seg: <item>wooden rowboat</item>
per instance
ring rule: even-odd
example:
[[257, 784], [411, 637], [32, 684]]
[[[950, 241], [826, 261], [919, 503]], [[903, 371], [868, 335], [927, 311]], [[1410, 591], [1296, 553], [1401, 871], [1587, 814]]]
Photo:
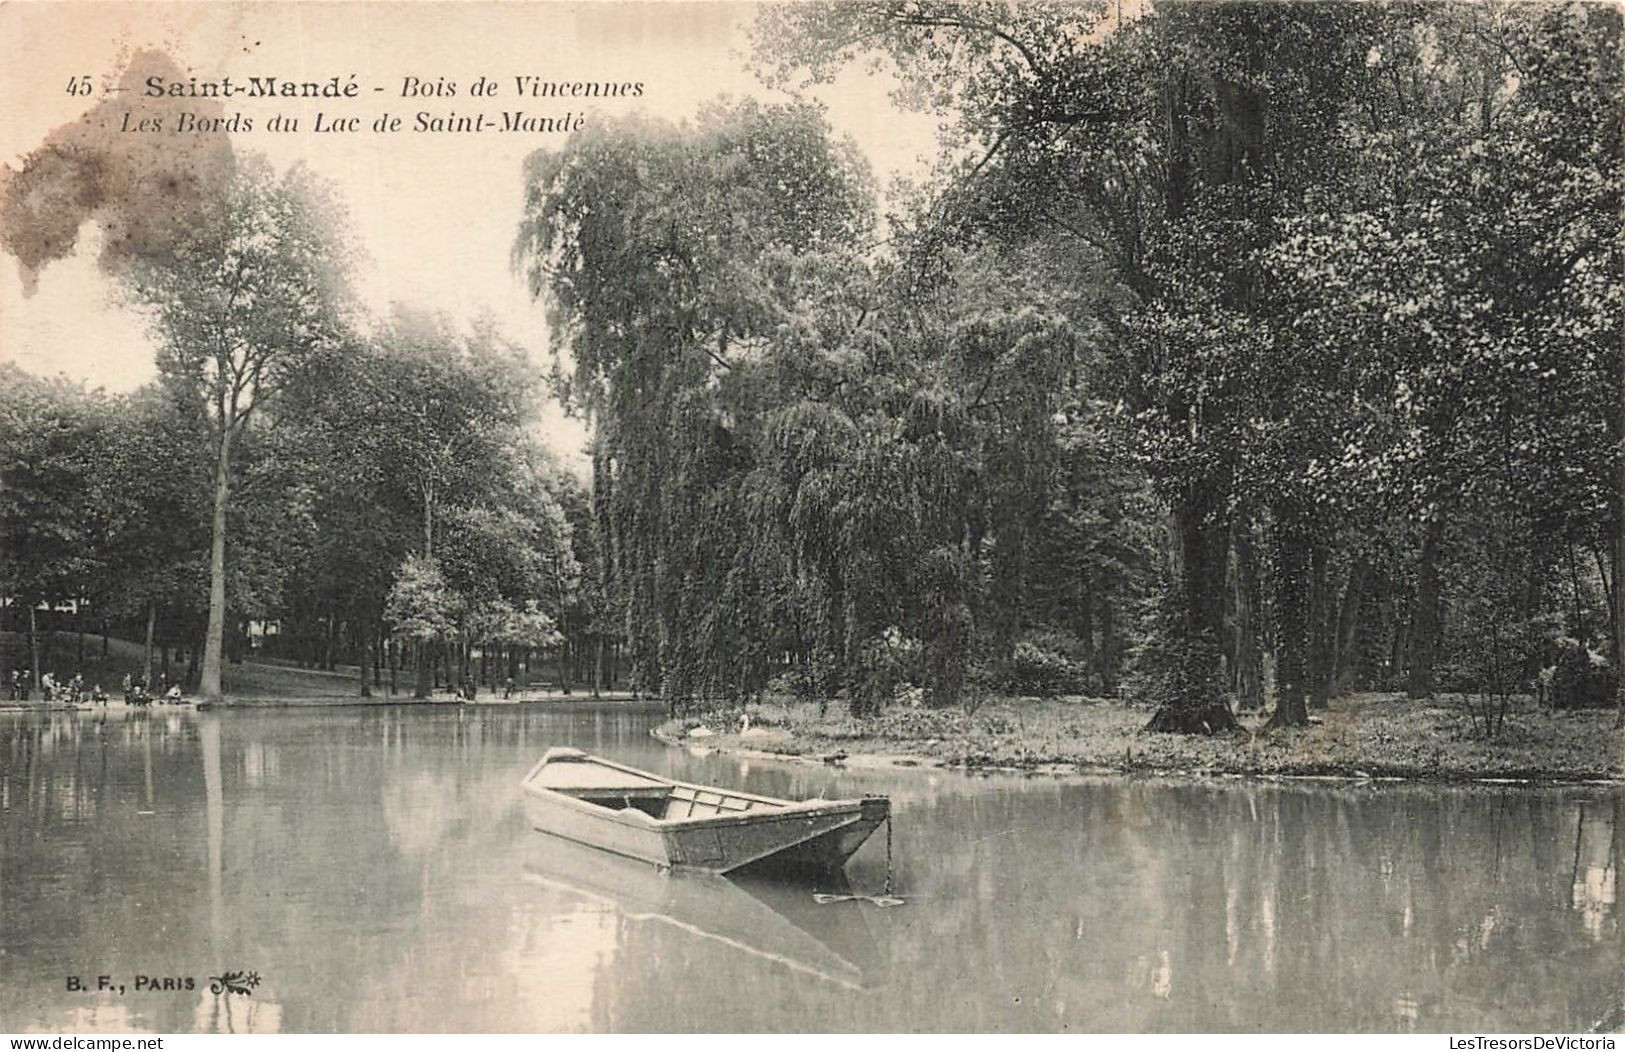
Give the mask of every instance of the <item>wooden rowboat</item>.
[[550, 749], [523, 780], [531, 823], [537, 830], [662, 867], [725, 873], [747, 867], [803, 869], [828, 872], [838, 870], [890, 813], [885, 796], [835, 801], [817, 800], [798, 802], [681, 782], [602, 759], [571, 748]]

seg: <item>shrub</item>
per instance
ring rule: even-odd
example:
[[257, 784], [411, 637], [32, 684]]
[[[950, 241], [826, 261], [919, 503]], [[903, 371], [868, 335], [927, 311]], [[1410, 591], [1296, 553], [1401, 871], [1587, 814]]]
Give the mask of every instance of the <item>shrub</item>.
[[1542, 673], [1542, 683], [1548, 703], [1555, 709], [1606, 708], [1615, 705], [1616, 674], [1604, 658], [1571, 639], [1562, 639], [1557, 642], [1557, 655], [1552, 665]]
[[856, 652], [850, 686], [850, 710], [853, 716], [867, 716], [877, 714], [889, 703], [895, 700], [899, 691], [910, 686], [916, 677], [912, 674], [919, 662], [920, 646], [917, 640], [904, 636], [895, 628], [888, 628], [885, 632], [864, 642]]
[[1008, 664], [1005, 687], [1013, 693], [1041, 697], [1080, 692], [1084, 679], [1083, 670], [1066, 655], [1032, 641], [1024, 640], [1017, 643]]

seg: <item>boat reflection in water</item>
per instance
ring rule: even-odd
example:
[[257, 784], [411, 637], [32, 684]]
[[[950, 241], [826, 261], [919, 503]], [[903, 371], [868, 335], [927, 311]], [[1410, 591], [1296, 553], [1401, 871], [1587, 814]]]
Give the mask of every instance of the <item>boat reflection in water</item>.
[[868, 907], [859, 902], [817, 903], [814, 892], [843, 893], [850, 890], [843, 875], [833, 874], [815, 884], [747, 875], [728, 877], [697, 871], [663, 871], [637, 860], [620, 857], [539, 830], [531, 836], [524, 863], [524, 881], [583, 897], [610, 908], [631, 925], [677, 933], [695, 956], [757, 958], [853, 990], [880, 985], [879, 954], [864, 914]]

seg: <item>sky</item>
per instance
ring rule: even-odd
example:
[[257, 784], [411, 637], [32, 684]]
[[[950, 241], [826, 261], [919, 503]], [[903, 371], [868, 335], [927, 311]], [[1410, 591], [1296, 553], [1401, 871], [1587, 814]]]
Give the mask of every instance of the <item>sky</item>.
[[[13, 60], [0, 67], [0, 95], [9, 110], [0, 125], [0, 163], [14, 169], [56, 129], [95, 114], [104, 125], [119, 118], [123, 97], [107, 95], [134, 55], [155, 48], [199, 80], [272, 76], [292, 80], [356, 79], [362, 92], [354, 101], [237, 99], [222, 104], [255, 120], [255, 131], [230, 135], [234, 150], [261, 152], [281, 169], [302, 161], [336, 187], [349, 211], [361, 257], [355, 282], [367, 306], [381, 315], [393, 301], [465, 320], [489, 312], [509, 338], [527, 348], [539, 373], [550, 369], [543, 305], [533, 302], [510, 266], [510, 249], [521, 212], [521, 163], [533, 149], [561, 147], [562, 134], [316, 133], [316, 111], [373, 118], [385, 112], [411, 121], [416, 112], [495, 115], [518, 104], [541, 116], [582, 109], [568, 101], [517, 99], [512, 84], [519, 74], [564, 81], [643, 81], [643, 96], [592, 102], [607, 117], [635, 111], [680, 121], [721, 93], [783, 101], [748, 69], [748, 30], [758, 7], [741, 2], [433, 3], [93, 3], [56, 1], [0, 4], [0, 37]], [[73, 255], [44, 266], [31, 293], [14, 258], [0, 259], [0, 361], [10, 360], [37, 374], [59, 374], [113, 391], [128, 391], [154, 376], [153, 349], [143, 321], [97, 264], [102, 230], [91, 220], [81, 226]], [[837, 132], [852, 137], [884, 186], [895, 175], [923, 175], [935, 150], [936, 117], [900, 111], [889, 99], [893, 78], [856, 69], [814, 92]], [[579, 454], [585, 431], [550, 407], [540, 429], [561, 455]], [[401, 98], [406, 77], [456, 82], [457, 97]], [[270, 133], [263, 122], [276, 112], [300, 118], [298, 133]], [[498, 82], [496, 99], [470, 99], [467, 87], [482, 75]], [[68, 84], [89, 76], [95, 97], [69, 94]], [[164, 131], [157, 146], [187, 137]]]

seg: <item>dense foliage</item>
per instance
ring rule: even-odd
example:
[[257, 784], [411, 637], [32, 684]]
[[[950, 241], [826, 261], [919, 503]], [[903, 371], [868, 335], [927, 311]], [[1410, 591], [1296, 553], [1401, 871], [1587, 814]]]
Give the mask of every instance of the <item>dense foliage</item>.
[[862, 159], [812, 105], [719, 100], [684, 122], [604, 118], [528, 160], [513, 263], [549, 310], [554, 394], [592, 426], [590, 483], [564, 474], [532, 438], [540, 377], [492, 325], [421, 316], [361, 317], [348, 294], [342, 216], [312, 178], [242, 159], [221, 222], [131, 269], [125, 282], [160, 337], [160, 382], [119, 399], [10, 371], [0, 377], [0, 585], [17, 623], [41, 602], [82, 597], [101, 619], [190, 643], [231, 652], [250, 622], [280, 625], [273, 648], [311, 663], [412, 670], [421, 694], [438, 679], [498, 681], [529, 653], [549, 651], [561, 680], [607, 681], [620, 653], [632, 685], [683, 711], [787, 692], [869, 716], [894, 703], [974, 707], [990, 694], [1125, 693], [1143, 700], [1151, 729], [1220, 732], [1254, 709], [1289, 727], [1349, 689], [1461, 692], [1481, 732], [1493, 737], [1510, 696], [1533, 692], [1557, 705], [1619, 702], [1625, 632], [1625, 426], [1621, 14], [1605, 4], [1139, 4], [910, 1], [768, 6], [757, 21], [755, 62], [771, 82], [793, 89], [861, 61], [898, 72], [900, 100], [941, 114], [943, 155], [930, 182], [878, 191]]
[[754, 696], [778, 676], [804, 693], [870, 712], [898, 696], [972, 705], [985, 690], [1129, 689], [1155, 703], [1153, 729], [1221, 730], [1274, 695], [1273, 723], [1294, 725], [1350, 687], [1526, 691], [1569, 650], [1619, 664], [1621, 533], [1620, 14], [1600, 5], [1148, 5], [1124, 18], [1107, 4], [908, 3], [774, 6], [758, 21], [758, 57], [780, 85], [825, 79], [861, 58], [901, 71], [903, 99], [952, 114], [947, 180], [902, 194], [883, 223], [861, 209], [867, 177], [806, 108], [718, 107], [684, 127], [633, 120], [584, 134], [531, 162], [517, 256], [548, 303], [569, 399], [596, 425], [601, 537], [641, 683], [678, 706]]
[[[34, 676], [53, 665], [37, 643], [42, 627], [111, 632], [146, 641], [146, 679], [171, 649], [191, 657], [182, 677], [209, 694], [211, 658], [240, 659], [251, 645], [264, 657], [324, 668], [353, 663], [363, 695], [407, 669], [422, 696], [439, 680], [469, 692], [476, 678], [494, 686], [551, 648], [567, 689], [580, 664], [563, 656], [600, 644], [566, 503], [583, 504], [584, 490], [533, 438], [536, 374], [523, 355], [483, 320], [466, 327], [405, 311], [371, 322], [348, 307], [337, 217], [320, 186], [299, 170], [280, 177], [251, 159], [238, 166], [235, 213], [175, 255], [141, 260], [129, 280], [160, 338], [159, 380], [131, 395], [118, 397], [7, 368], [0, 376], [0, 477], [5, 491], [0, 589], [12, 599], [8, 627], [29, 632]], [[568, 639], [557, 628], [568, 617], [576, 627]], [[597, 688], [601, 670], [580, 667]]]

